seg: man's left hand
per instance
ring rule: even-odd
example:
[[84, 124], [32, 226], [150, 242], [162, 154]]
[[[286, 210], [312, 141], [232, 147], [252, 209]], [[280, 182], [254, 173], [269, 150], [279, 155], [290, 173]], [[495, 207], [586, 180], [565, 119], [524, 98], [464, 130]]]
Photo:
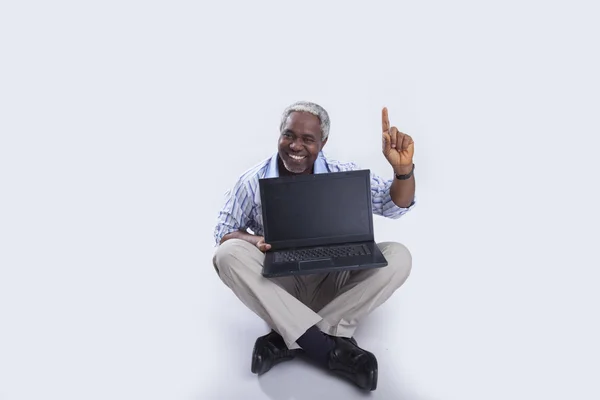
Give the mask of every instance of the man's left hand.
[[395, 173], [401, 175], [408, 174], [412, 170], [414, 149], [414, 141], [410, 136], [401, 132], [394, 126], [390, 127], [388, 116], [388, 110], [384, 107], [382, 111], [382, 123], [383, 137], [382, 149], [384, 155], [393, 168]]

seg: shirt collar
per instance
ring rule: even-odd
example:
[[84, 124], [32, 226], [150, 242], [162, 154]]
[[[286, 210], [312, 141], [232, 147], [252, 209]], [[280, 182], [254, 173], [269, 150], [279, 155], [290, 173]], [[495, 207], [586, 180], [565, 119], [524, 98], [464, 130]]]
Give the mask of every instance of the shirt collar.
[[[278, 164], [278, 153], [275, 153], [269, 161], [267, 169], [265, 173], [265, 178], [274, 178], [279, 177]], [[314, 166], [314, 174], [328, 173], [328, 169], [325, 157], [321, 151], [315, 161]]]

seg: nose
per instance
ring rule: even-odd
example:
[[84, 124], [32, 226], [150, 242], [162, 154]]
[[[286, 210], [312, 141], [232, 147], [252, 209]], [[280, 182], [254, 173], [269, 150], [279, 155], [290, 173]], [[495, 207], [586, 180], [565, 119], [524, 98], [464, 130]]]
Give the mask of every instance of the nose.
[[297, 139], [291, 142], [293, 143], [290, 144], [290, 148], [295, 151], [300, 150], [301, 148], [301, 144], [299, 143], [299, 139]]

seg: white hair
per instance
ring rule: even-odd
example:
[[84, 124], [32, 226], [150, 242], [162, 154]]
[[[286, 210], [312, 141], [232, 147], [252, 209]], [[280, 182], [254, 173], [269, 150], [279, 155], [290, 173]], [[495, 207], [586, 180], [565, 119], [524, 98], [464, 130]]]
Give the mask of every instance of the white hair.
[[314, 115], [318, 117], [320, 121], [321, 133], [323, 142], [328, 137], [330, 128], [330, 120], [328, 114], [324, 108], [317, 104], [305, 101], [299, 101], [291, 105], [286, 108], [283, 113], [280, 126], [280, 133], [284, 129], [287, 119], [292, 112], [307, 112]]

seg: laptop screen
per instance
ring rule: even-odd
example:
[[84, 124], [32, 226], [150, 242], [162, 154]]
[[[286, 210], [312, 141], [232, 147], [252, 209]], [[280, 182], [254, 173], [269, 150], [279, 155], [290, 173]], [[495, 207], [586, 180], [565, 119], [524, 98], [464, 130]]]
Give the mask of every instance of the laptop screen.
[[372, 235], [372, 211], [369, 170], [311, 175], [300, 177], [278, 178], [262, 182], [261, 195], [263, 206], [263, 218], [265, 225], [265, 238], [268, 243], [275, 244], [279, 242], [293, 242], [297, 245], [314, 245], [348, 241], [349, 239], [368, 240]]

